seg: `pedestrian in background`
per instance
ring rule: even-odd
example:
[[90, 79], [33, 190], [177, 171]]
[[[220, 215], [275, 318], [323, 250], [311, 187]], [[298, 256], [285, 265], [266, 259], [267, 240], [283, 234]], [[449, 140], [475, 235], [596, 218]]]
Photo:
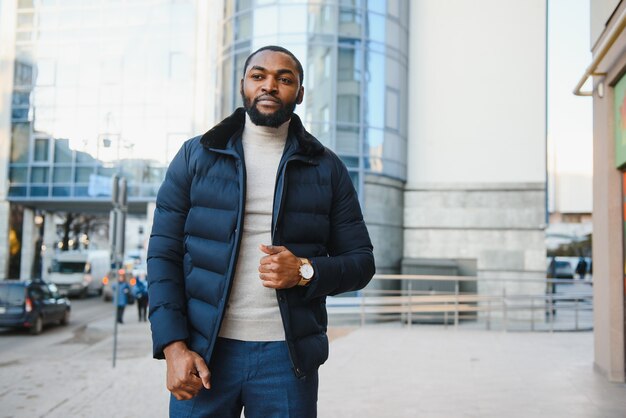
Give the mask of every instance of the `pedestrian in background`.
[[171, 417], [202, 417], [239, 418], [243, 409], [247, 417], [317, 417], [318, 368], [328, 358], [326, 296], [362, 289], [371, 279], [375, 271], [372, 246], [353, 183], [344, 163], [307, 131], [293, 109], [303, 101], [303, 67], [289, 50], [271, 45], [253, 52], [244, 63], [240, 89], [244, 106], [203, 135], [186, 141], [169, 167], [158, 194], [148, 253], [149, 299], [154, 358], [166, 359]]
[[133, 294], [135, 298], [137, 303], [138, 313], [138, 322], [147, 321], [148, 292], [147, 288], [147, 284], [146, 280], [138, 277], [136, 280], [136, 284], [133, 288]]
[[581, 280], [584, 280], [585, 277], [587, 272], [587, 263], [584, 257], [581, 256], [576, 267], [576, 272]]
[[128, 303], [128, 296], [131, 292], [129, 284], [125, 281], [125, 275], [119, 274], [117, 283], [112, 286], [114, 287], [113, 291], [117, 293], [117, 298], [114, 298], [113, 303], [117, 302], [117, 322], [123, 325], [123, 320], [124, 312], [125, 308]]

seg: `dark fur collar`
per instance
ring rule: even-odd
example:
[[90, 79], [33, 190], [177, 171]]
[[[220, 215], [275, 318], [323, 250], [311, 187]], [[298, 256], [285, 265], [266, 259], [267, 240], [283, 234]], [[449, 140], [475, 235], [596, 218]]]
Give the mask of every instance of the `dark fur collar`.
[[[235, 110], [232, 114], [204, 134], [199, 142], [205, 147], [210, 148], [225, 149], [226, 145], [233, 135], [240, 133], [245, 123], [245, 110], [241, 107]], [[300, 149], [300, 153], [311, 156], [323, 153], [324, 147], [318, 140], [305, 130], [299, 117], [293, 113], [289, 127], [289, 135], [294, 135], [299, 144]]]

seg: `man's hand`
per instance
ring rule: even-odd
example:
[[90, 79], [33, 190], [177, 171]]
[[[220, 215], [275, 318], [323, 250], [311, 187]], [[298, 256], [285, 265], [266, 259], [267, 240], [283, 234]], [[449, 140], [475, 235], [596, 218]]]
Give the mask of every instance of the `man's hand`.
[[267, 255], [261, 258], [259, 269], [259, 276], [262, 281], [263, 286], [276, 289], [284, 289], [296, 286], [300, 280], [299, 270], [301, 265], [300, 259], [283, 246], [269, 246], [261, 244], [259, 247], [261, 251]]
[[164, 350], [167, 366], [167, 389], [179, 400], [188, 400], [196, 396], [203, 386], [207, 389], [210, 389], [210, 372], [205, 362], [201, 356], [194, 352], [188, 349], [185, 343], [181, 341], [176, 341], [166, 346]]

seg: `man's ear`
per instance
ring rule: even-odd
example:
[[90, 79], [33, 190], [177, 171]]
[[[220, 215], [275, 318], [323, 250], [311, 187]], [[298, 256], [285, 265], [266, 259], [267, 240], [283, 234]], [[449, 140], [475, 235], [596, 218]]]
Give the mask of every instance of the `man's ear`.
[[240, 81], [240, 94], [243, 95], [243, 81], [244, 83], [243, 77]]
[[302, 86], [301, 85], [297, 96], [296, 104], [298, 104], [298, 105], [302, 103], [304, 94], [304, 87]]

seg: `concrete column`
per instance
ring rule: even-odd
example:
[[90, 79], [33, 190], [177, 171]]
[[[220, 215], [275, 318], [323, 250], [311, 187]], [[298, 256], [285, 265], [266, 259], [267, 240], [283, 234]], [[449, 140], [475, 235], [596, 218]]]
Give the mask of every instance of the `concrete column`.
[[10, 252], [9, 239], [9, 225], [10, 205], [8, 201], [0, 201], [0, 275], [3, 277], [7, 277], [8, 273]]
[[23, 214], [21, 252], [20, 279], [32, 279], [32, 274], [35, 252], [35, 244], [37, 237], [37, 230], [34, 221], [34, 210], [25, 207]]
[[[626, 65], [626, 57], [619, 52], [620, 59], [613, 64], [605, 79], [600, 79], [605, 83], [606, 93], [602, 98], [596, 94], [593, 98], [594, 137], [593, 168], [593, 243], [594, 339], [595, 343], [594, 358], [595, 368], [611, 381], [622, 382], [626, 381], [625, 367], [624, 267], [622, 188], [620, 171], [615, 167], [614, 110], [614, 92], [610, 85], [618, 80], [622, 70]], [[623, 51], [626, 45], [623, 39], [612, 47], [614, 51]]]
[[57, 236], [55, 216], [52, 212], [45, 212], [44, 221], [43, 244], [45, 249], [42, 255], [42, 274], [44, 278], [47, 277], [47, 273], [48, 269], [51, 265], [51, 259], [57, 249], [56, 245], [58, 237]]

